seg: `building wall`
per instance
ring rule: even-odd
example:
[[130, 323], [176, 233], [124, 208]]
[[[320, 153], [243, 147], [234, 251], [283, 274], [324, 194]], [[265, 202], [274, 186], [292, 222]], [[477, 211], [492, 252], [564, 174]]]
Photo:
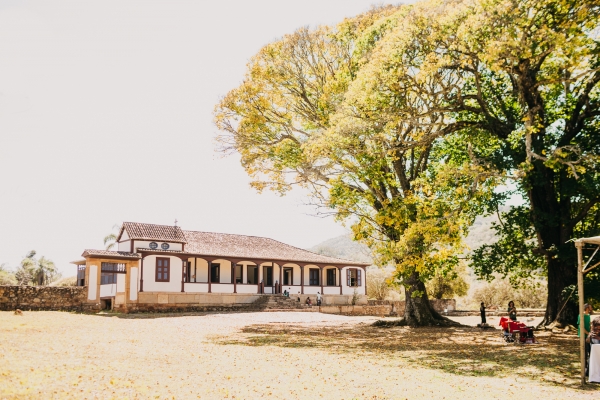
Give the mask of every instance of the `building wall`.
[[231, 262], [223, 259], [218, 259], [211, 262], [216, 264], [216, 263], [220, 264], [220, 279], [219, 283], [232, 283], [232, 279]]
[[[344, 267], [341, 272], [342, 286], [342, 294], [347, 295], [353, 295], [356, 289], [357, 295], [365, 295], [366, 272], [363, 268], [357, 267]], [[361, 286], [357, 287], [351, 287], [347, 286], [347, 270], [351, 268], [361, 270]]]
[[[172, 257], [151, 255], [144, 258], [143, 265], [143, 286], [144, 292], [181, 292], [182, 272], [182, 260], [176, 257]], [[156, 259], [157, 257], [170, 259], [170, 282], [156, 282]]]
[[296, 264], [291, 263], [287, 263], [282, 265], [282, 268], [292, 268], [292, 285], [300, 285], [301, 283], [301, 271], [300, 267]]
[[[190, 281], [193, 282], [208, 282], [208, 265], [207, 261], [201, 258], [191, 258], [187, 260], [191, 268]], [[195, 274], [195, 278], [192, 278], [191, 274]]]
[[181, 243], [166, 242], [160, 241], [152, 241], [134, 240], [134, 251], [138, 248], [149, 248], [149, 244], [152, 242], [156, 242], [158, 245], [157, 251], [161, 251], [161, 244], [164, 243], [168, 243], [169, 245], [169, 250], [177, 251], [181, 251], [183, 247]]
[[116, 290], [118, 293], [122, 293], [125, 292], [125, 287], [126, 275], [124, 274], [117, 274], [117, 279]]
[[126, 240], [118, 243], [118, 251], [130, 252], [131, 250], [131, 241], [127, 240]]

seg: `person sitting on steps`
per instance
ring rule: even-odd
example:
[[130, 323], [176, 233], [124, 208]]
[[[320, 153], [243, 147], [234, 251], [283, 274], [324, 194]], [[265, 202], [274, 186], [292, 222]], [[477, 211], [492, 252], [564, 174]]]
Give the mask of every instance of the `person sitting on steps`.
[[312, 306], [312, 302], [309, 296], [308, 298], [307, 296], [306, 303], [310, 308]]

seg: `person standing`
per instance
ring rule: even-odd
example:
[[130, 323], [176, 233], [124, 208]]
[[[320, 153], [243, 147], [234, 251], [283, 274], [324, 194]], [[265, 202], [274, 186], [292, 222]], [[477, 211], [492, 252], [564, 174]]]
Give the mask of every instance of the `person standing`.
[[[591, 320], [591, 315], [593, 312], [591, 305], [586, 303], [584, 306], [583, 329], [583, 334], [586, 339], [588, 334], [589, 335], [591, 327], [590, 328]], [[582, 323], [581, 325], [581, 315], [578, 316], [577, 325], [577, 334], [579, 338], [581, 334]]]
[[481, 324], [481, 325], [485, 325], [486, 323], [486, 308], [483, 301], [480, 305]]
[[317, 291], [317, 306], [321, 306], [321, 296], [322, 296], [319, 291], [318, 293]]
[[513, 321], [517, 321], [517, 311], [513, 300], [508, 303], [508, 310], [509, 318]]
[[586, 374], [587, 374], [589, 359], [589, 355], [591, 350], [591, 346], [589, 338], [590, 333], [591, 329], [591, 315], [594, 311], [589, 303], [584, 304], [583, 325], [581, 315], [578, 315], [577, 326], [577, 334], [579, 338], [582, 334], [585, 339], [585, 352]]

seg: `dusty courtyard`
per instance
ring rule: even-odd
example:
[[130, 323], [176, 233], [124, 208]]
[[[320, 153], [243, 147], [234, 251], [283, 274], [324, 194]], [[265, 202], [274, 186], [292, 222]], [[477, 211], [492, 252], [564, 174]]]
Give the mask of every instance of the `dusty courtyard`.
[[25, 312], [23, 317], [0, 311], [0, 398], [66, 398], [89, 399], [129, 398], [278, 399], [458, 399], [521, 398], [561, 399], [568, 398], [600, 398], [600, 385], [589, 385], [583, 390], [577, 386], [577, 342], [573, 336], [540, 334], [540, 345], [512, 346], [503, 344], [498, 331], [481, 332], [475, 328], [436, 329], [382, 328], [371, 327], [374, 317], [349, 317], [310, 313], [251, 313], [165, 316], [161, 315], [116, 316], [111, 314], [89, 315], [54, 312]]

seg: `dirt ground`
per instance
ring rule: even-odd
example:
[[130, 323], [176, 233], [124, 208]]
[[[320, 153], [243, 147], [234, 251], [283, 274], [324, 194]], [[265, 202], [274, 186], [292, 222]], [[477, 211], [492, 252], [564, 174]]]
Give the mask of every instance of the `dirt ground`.
[[[112, 398], [205, 399], [321, 399], [491, 399], [495, 398], [600, 399], [600, 385], [588, 385], [582, 390], [578, 385], [577, 339], [574, 335], [539, 333], [540, 344], [524, 346], [505, 345], [498, 330], [482, 332], [475, 327], [447, 328], [376, 328], [369, 325], [377, 319], [372, 317], [349, 317], [312, 313], [254, 313], [191, 315], [89, 315], [55, 312], [25, 312], [23, 317], [0, 311], [0, 399], [41, 398], [108, 399]], [[469, 324], [477, 323], [476, 317], [460, 321]]]

